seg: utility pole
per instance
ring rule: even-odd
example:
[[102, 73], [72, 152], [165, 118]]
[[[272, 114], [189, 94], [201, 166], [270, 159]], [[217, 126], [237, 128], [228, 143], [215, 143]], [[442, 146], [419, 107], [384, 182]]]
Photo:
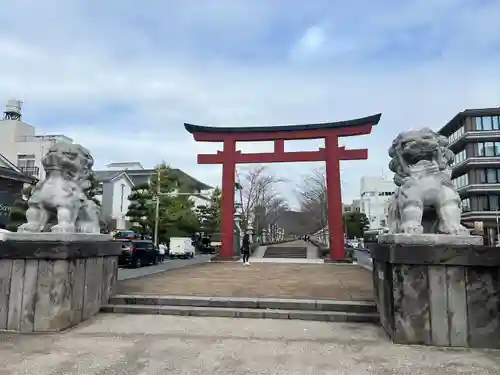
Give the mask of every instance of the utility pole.
[[161, 179], [160, 168], [158, 168], [157, 171], [157, 183], [156, 204], [155, 218], [154, 237], [154, 242], [155, 246], [158, 246], [158, 240], [159, 222], [159, 218], [160, 198], [160, 192], [161, 194], [160, 183]]

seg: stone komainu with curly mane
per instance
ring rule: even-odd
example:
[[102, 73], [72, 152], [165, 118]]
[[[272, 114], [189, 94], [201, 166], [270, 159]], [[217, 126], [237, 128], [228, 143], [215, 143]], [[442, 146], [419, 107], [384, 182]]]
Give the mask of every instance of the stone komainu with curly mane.
[[454, 154], [447, 148], [448, 144], [447, 138], [439, 135], [427, 127], [420, 130], [412, 130], [401, 133], [395, 138], [389, 151], [389, 155], [392, 159], [389, 165], [390, 170], [395, 173], [394, 182], [398, 187], [389, 207], [388, 223], [390, 232], [411, 234], [432, 233], [469, 235], [469, 231], [460, 224], [461, 212], [461, 199], [451, 183], [451, 171], [450, 166], [454, 159]]
[[42, 162], [46, 175], [45, 180], [39, 182], [34, 189], [33, 193], [28, 202], [29, 207], [26, 213], [27, 222], [18, 228], [18, 232], [44, 232], [49, 231], [63, 233], [100, 233], [99, 218], [99, 206], [86, 195], [86, 191], [90, 186], [89, 179], [92, 173], [92, 168], [94, 160], [89, 151], [80, 145], [76, 144], [57, 143], [49, 149]]

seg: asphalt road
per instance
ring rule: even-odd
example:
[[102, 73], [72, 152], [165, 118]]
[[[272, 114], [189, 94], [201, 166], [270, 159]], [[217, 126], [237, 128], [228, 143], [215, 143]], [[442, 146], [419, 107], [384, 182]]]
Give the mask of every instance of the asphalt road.
[[119, 268], [118, 275], [118, 280], [125, 280], [137, 277], [144, 276], [156, 273], [178, 268], [189, 265], [206, 263], [210, 261], [211, 255], [197, 255], [191, 259], [176, 259], [172, 260], [168, 259], [164, 263], [156, 265], [146, 266], [137, 269], [129, 268]]

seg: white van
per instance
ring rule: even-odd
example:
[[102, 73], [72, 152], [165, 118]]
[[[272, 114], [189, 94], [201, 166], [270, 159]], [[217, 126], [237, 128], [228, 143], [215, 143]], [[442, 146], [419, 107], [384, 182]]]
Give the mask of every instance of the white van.
[[192, 243], [191, 238], [183, 237], [174, 237], [170, 239], [170, 249], [169, 254], [170, 258], [193, 258], [195, 253], [195, 249]]

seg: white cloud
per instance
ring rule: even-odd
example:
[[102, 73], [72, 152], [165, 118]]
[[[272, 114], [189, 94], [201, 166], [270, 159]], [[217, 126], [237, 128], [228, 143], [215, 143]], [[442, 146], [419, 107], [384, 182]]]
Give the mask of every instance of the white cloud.
[[[195, 143], [183, 127], [183, 122], [231, 126], [311, 123], [349, 119], [382, 112], [382, 120], [371, 135], [342, 141], [348, 147], [369, 148], [369, 161], [342, 162], [345, 199], [356, 198], [359, 176], [378, 172], [387, 166], [387, 149], [393, 137], [406, 128], [424, 126], [439, 127], [460, 110], [472, 107], [498, 106], [500, 102], [500, 55], [497, 51], [500, 27], [494, 16], [500, 12], [500, 6], [494, 2], [487, 8], [461, 0], [419, 1], [374, 3], [367, 0], [338, 3], [319, 0], [315, 2], [266, 0], [231, 3], [215, 0], [195, 8], [176, 2], [144, 1], [139, 10], [128, 1], [111, 0], [107, 2], [47, 0], [42, 8], [35, 0], [21, 0], [12, 5], [19, 17], [14, 21], [4, 11], [0, 12], [0, 100], [17, 97], [25, 101], [25, 120], [44, 132], [62, 131], [93, 151], [100, 166], [112, 161], [139, 160], [149, 167], [163, 159], [212, 185], [220, 184], [220, 166], [197, 166], [195, 153], [215, 151], [219, 145]], [[297, 183], [305, 165], [273, 165], [274, 174], [289, 176]], [[243, 145], [244, 151], [256, 151], [270, 146]], [[304, 142], [304, 149], [320, 146], [321, 141]], [[294, 142], [290, 149], [300, 150], [301, 145]]]
[[322, 27], [318, 26], [312, 26], [307, 29], [301, 38], [297, 41], [296, 45], [292, 48], [291, 55], [292, 59], [301, 60], [308, 59], [310, 55], [314, 55], [320, 51], [324, 47], [327, 40], [326, 34]]

